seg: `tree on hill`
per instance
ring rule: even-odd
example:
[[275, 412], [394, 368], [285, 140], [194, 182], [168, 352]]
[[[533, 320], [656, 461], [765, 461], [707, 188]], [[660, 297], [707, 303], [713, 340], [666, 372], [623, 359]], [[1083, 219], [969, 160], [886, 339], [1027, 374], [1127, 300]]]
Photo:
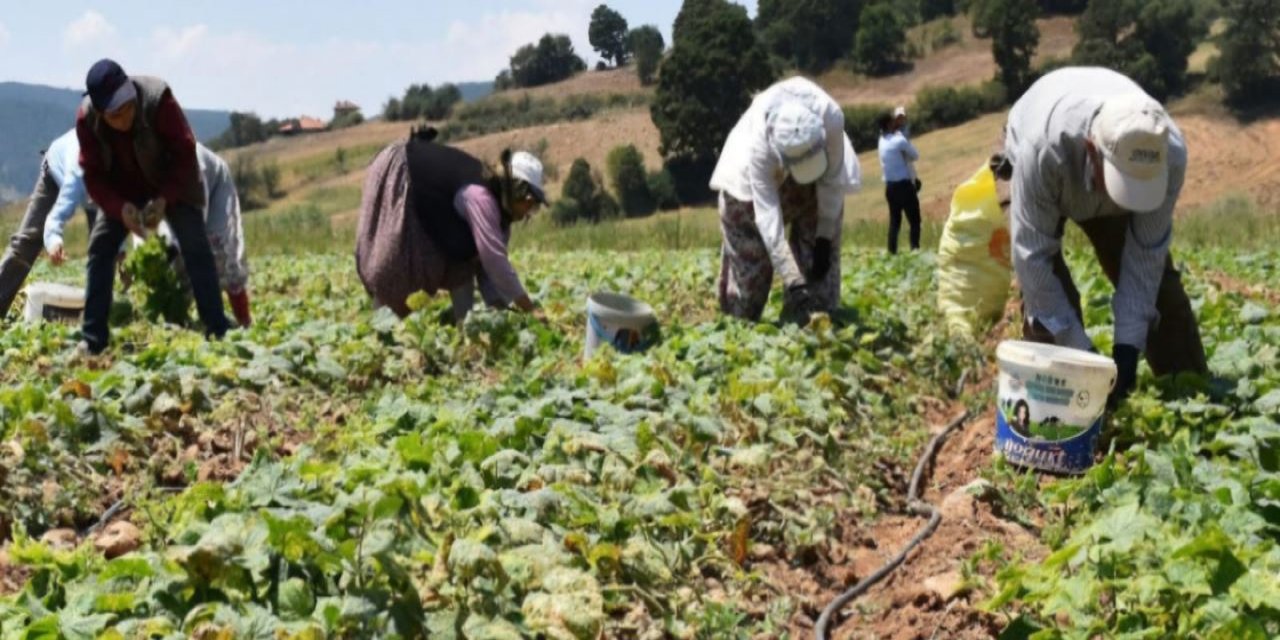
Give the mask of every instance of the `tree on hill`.
[[210, 141], [209, 146], [217, 151], [245, 146], [266, 140], [272, 136], [279, 129], [280, 123], [276, 118], [264, 122], [256, 113], [247, 112], [231, 112], [229, 119], [229, 128], [220, 135]]
[[627, 38], [629, 26], [625, 18], [620, 14], [606, 5], [601, 4], [593, 11], [589, 28], [589, 41], [592, 47], [606, 60], [612, 60], [615, 66], [621, 66], [626, 63], [628, 52], [628, 45]]
[[1213, 71], [1221, 82], [1230, 102], [1243, 106], [1264, 97], [1275, 95], [1277, 78], [1280, 72], [1280, 0], [1225, 0], [1223, 10], [1223, 17], [1226, 27], [1219, 41], [1220, 55], [1214, 60]]
[[735, 123], [750, 104], [753, 93], [766, 88], [774, 78], [766, 52], [760, 44], [744, 8], [724, 0], [685, 0], [676, 22], [673, 48], [664, 62], [651, 108], [651, 116], [660, 133], [662, 155], [676, 180], [682, 201], [693, 202], [708, 195], [707, 183], [721, 147]]
[[653, 83], [658, 67], [661, 62], [666, 44], [661, 32], [655, 27], [650, 25], [645, 25], [632, 30], [628, 35], [628, 46], [634, 59], [638, 77], [643, 85], [649, 85]]
[[857, 31], [861, 0], [760, 0], [755, 24], [768, 51], [805, 72], [817, 73], [825, 70], [849, 52]]
[[608, 155], [606, 161], [607, 175], [624, 214], [629, 217], [637, 217], [651, 214], [656, 207], [653, 196], [650, 192], [643, 156], [633, 144], [615, 147]]
[[434, 120], [442, 120], [448, 118], [455, 106], [462, 101], [462, 93], [456, 85], [446, 84], [434, 89], [428, 84], [416, 84], [408, 87], [401, 99], [392, 98], [384, 105], [383, 114], [384, 118], [391, 121], [408, 121], [421, 119]]
[[901, 67], [906, 61], [906, 27], [905, 22], [898, 10], [889, 1], [880, 1], [864, 9], [860, 18], [854, 46], [854, 58], [857, 69], [871, 75], [885, 75]]
[[928, 21], [941, 17], [954, 16], [957, 12], [957, 8], [955, 0], [920, 0], [920, 6], [921, 20]]
[[1035, 22], [1039, 12], [1036, 0], [990, 0], [993, 21], [989, 24], [993, 56], [998, 68], [997, 79], [1004, 85], [1009, 101], [1015, 101], [1029, 86], [1032, 79], [1031, 65], [1039, 40], [1039, 30]]
[[[572, 43], [567, 35], [545, 34], [537, 44], [524, 45], [511, 57], [509, 78], [513, 87], [534, 87], [561, 81], [587, 69], [585, 61], [575, 53]], [[500, 73], [496, 85], [504, 79]]]
[[1092, 0], [1076, 25], [1080, 38], [1073, 52], [1073, 60], [1079, 64], [1105, 66], [1130, 76], [1152, 95], [1162, 100], [1186, 90], [1188, 57], [1208, 33], [1208, 21], [1198, 9], [1194, 0]]
[[617, 216], [618, 204], [603, 188], [600, 179], [595, 175], [587, 161], [579, 157], [573, 163], [563, 186], [561, 196], [552, 207], [551, 218], [557, 225], [566, 225], [578, 222], [595, 222]]

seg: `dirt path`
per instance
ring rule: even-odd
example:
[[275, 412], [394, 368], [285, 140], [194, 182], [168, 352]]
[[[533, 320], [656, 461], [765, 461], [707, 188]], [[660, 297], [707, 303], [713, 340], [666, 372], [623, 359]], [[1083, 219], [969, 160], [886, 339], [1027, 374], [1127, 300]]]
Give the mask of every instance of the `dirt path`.
[[[943, 518], [936, 532], [909, 555], [895, 572], [845, 609], [830, 637], [840, 640], [884, 639], [921, 640], [932, 638], [970, 639], [996, 636], [1006, 622], [977, 608], [992, 595], [983, 588], [992, 585], [995, 567], [988, 563], [975, 563], [966, 577], [964, 564], [991, 543], [1000, 545], [1006, 557], [1036, 560], [1048, 553], [1035, 532], [1003, 513], [999, 501], [982, 499], [966, 490], [994, 462], [994, 409], [972, 416], [945, 441], [925, 479], [925, 500], [940, 509]], [[848, 523], [816, 562], [800, 568], [782, 559], [766, 558], [756, 566], [774, 584], [801, 603], [788, 629], [794, 639], [812, 638], [813, 626], [822, 609], [838, 595], [878, 569], [898, 553], [925, 523], [924, 519], [906, 515], [904, 500], [910, 469], [888, 470], [886, 484], [893, 486], [897, 504], [872, 522], [864, 522], [855, 514], [845, 514], [841, 520]], [[928, 419], [934, 434], [964, 410], [958, 402], [931, 407]], [[996, 343], [1009, 333], [1017, 303], [1011, 300], [1003, 320], [990, 331], [984, 341], [993, 352]], [[967, 382], [966, 394], [979, 393], [993, 385], [996, 373], [993, 365]]]

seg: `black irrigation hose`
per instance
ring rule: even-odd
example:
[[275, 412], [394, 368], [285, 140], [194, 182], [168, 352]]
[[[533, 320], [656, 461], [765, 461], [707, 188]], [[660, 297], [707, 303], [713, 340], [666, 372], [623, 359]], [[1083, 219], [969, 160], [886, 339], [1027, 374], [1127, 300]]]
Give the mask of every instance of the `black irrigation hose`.
[[836, 598], [824, 609], [815, 626], [815, 640], [828, 640], [832, 619], [846, 606], [897, 569], [905, 560], [908, 554], [934, 533], [941, 521], [941, 515], [937, 508], [919, 498], [920, 489], [926, 467], [932, 462], [945, 439], [969, 418], [970, 413], [967, 409], [954, 419], [928, 443], [914, 470], [908, 492], [908, 514], [930, 518], [901, 551], [878, 570]]

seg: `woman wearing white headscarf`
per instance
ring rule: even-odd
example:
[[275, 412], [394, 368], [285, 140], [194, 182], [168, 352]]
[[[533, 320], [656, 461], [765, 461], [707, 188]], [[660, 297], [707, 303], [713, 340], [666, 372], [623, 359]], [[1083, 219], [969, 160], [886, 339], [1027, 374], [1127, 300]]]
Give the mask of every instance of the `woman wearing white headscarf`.
[[[760, 319], [776, 272], [785, 286], [783, 318], [804, 321], [811, 312], [833, 312], [839, 301], [839, 247], [845, 197], [861, 188], [860, 166], [844, 130], [844, 114], [838, 103], [812, 81], [797, 77], [777, 83], [756, 97], [727, 139], [710, 186], [720, 192], [720, 214], [723, 236], [719, 297], [722, 312], [753, 321]], [[785, 225], [791, 225], [789, 243], [784, 234]]]

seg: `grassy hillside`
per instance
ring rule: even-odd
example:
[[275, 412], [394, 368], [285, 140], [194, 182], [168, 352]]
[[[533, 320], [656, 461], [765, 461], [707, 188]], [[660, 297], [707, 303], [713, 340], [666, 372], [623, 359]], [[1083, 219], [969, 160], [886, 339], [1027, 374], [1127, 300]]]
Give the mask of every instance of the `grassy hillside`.
[[[872, 78], [856, 74], [844, 68], [833, 69], [818, 79], [841, 104], [877, 103], [908, 104], [920, 90], [930, 86], [950, 86], [976, 84], [992, 79], [997, 71], [991, 55], [991, 40], [974, 38], [967, 18], [959, 17], [949, 20], [960, 41], [941, 48], [932, 48], [932, 43], [944, 22], [940, 20], [913, 29], [909, 38], [916, 48], [925, 51], [926, 55], [914, 61], [910, 72], [881, 78]], [[1037, 53], [1037, 64], [1052, 58], [1066, 58], [1077, 41], [1074, 18], [1058, 16], [1038, 21], [1041, 37]]]
[[[265, 209], [246, 215], [247, 235], [263, 250], [300, 252], [335, 240], [345, 243], [354, 230], [365, 168], [378, 149], [409, 132], [409, 123], [370, 122], [353, 128], [297, 138], [280, 138], [227, 153], [232, 164], [243, 158], [280, 167], [282, 196]], [[1186, 136], [1194, 158], [1181, 203], [1181, 216], [1239, 210], [1274, 212], [1280, 204], [1280, 162], [1276, 161], [1280, 119], [1269, 117], [1241, 124], [1224, 111], [1216, 88], [1208, 86], [1170, 106]], [[658, 134], [645, 108], [604, 111], [591, 119], [524, 128], [460, 141], [456, 145], [491, 162], [505, 148], [536, 150], [546, 161], [550, 193], [555, 197], [573, 159], [583, 157], [599, 172], [609, 151], [620, 144], [636, 144], [651, 169], [660, 163]], [[911, 36], [915, 46], [927, 51], [909, 74], [869, 80], [844, 71], [830, 72], [817, 80], [844, 102], [908, 102], [912, 92], [934, 83], [973, 84], [989, 78], [994, 72], [987, 41], [973, 38], [964, 19], [952, 21], [961, 41], [929, 52], [928, 45], [940, 22], [916, 29]], [[920, 136], [916, 141], [923, 157], [918, 167], [925, 186], [921, 199], [926, 217], [934, 228], [947, 216], [952, 189], [978, 169], [998, 145], [1004, 114], [992, 114], [960, 126]], [[878, 159], [873, 150], [861, 150], [864, 190], [849, 199], [846, 208], [847, 230], [851, 239], [877, 243], [885, 213]], [[644, 92], [631, 69], [584, 73], [554, 86], [498, 94], [504, 100], [526, 93], [535, 99], [579, 95], [623, 95]], [[719, 239], [715, 218], [695, 210], [679, 218], [659, 215], [660, 220], [626, 224], [640, 234], [661, 236], [663, 246], [714, 245]], [[613, 225], [560, 231], [544, 220], [527, 227], [525, 243], [536, 246], [623, 246]], [[1042, 20], [1041, 57], [1066, 56], [1075, 40], [1070, 18]], [[1209, 44], [1193, 55], [1193, 72], [1200, 71], [1214, 52]], [[12, 207], [4, 219], [17, 223], [18, 209]]]

